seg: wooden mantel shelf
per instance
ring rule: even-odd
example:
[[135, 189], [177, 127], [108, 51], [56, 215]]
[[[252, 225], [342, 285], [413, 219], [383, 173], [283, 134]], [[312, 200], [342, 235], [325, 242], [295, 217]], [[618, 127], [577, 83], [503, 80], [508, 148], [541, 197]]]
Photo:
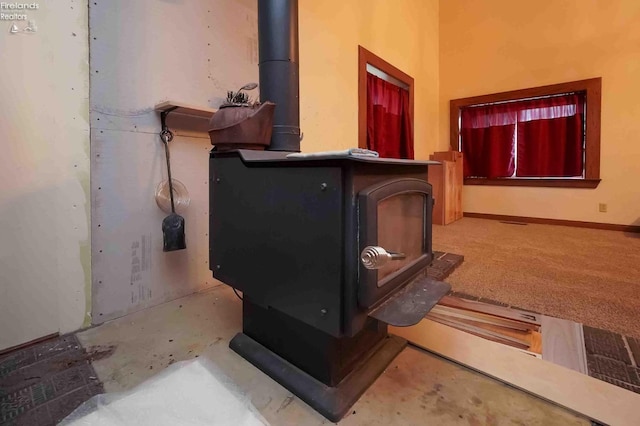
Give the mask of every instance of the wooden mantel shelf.
[[165, 101], [155, 106], [154, 109], [159, 112], [163, 112], [175, 107], [171, 112], [174, 113], [210, 119], [213, 114], [218, 110], [216, 109], [207, 107], [191, 105], [185, 103], [174, 101]]

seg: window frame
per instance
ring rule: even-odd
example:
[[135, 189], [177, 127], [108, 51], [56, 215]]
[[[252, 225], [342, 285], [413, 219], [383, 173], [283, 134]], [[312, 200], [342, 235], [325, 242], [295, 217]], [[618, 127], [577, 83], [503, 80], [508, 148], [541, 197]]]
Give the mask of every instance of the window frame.
[[412, 140], [414, 141], [414, 154], [415, 152], [415, 132], [414, 109], [414, 79], [412, 77], [360, 45], [358, 47], [358, 147], [367, 149], [367, 64], [371, 65], [397, 80], [407, 85], [409, 94], [409, 105], [410, 109], [409, 114], [411, 121]]
[[586, 111], [585, 158], [585, 169], [584, 178], [464, 178], [464, 185], [473, 185], [514, 186], [542, 187], [595, 188], [600, 184], [601, 101], [601, 77], [583, 80], [479, 96], [450, 100], [450, 146], [452, 151], [459, 151], [459, 123], [461, 108], [477, 104], [501, 102], [573, 92], [586, 91]]

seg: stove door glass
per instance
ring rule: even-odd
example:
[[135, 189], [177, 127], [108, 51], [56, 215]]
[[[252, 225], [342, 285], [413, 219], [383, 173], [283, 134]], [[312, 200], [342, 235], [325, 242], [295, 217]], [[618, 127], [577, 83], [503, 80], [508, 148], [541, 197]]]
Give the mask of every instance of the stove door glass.
[[403, 258], [391, 261], [380, 268], [377, 275], [378, 280], [377, 284], [378, 288], [388, 281], [383, 279], [412, 263], [424, 254], [424, 222], [426, 217], [425, 210], [426, 202], [424, 193], [413, 192], [395, 195], [378, 202], [377, 228], [378, 245], [389, 252], [401, 253]]
[[357, 253], [359, 265], [358, 280], [358, 302], [360, 306], [367, 308], [375, 305], [396, 289], [400, 288], [425, 271], [432, 259], [431, 238], [431, 222], [433, 202], [431, 185], [424, 180], [412, 178], [399, 178], [386, 180], [370, 186], [358, 192], [358, 244], [359, 248]]

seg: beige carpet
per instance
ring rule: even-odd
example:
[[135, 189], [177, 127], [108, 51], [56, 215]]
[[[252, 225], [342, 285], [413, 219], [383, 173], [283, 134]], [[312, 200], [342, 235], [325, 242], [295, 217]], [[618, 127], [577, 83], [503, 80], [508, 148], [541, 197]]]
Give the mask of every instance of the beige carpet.
[[446, 279], [456, 291], [501, 302], [533, 311], [640, 338], [640, 234], [535, 224], [519, 225], [481, 219], [465, 218], [446, 226], [434, 226], [433, 249], [464, 255], [465, 262]]

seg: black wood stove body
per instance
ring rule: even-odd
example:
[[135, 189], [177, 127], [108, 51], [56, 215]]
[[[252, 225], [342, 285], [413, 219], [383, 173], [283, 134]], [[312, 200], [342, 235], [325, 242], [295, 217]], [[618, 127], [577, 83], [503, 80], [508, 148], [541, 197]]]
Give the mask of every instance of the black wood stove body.
[[428, 279], [424, 272], [432, 259], [431, 235], [432, 191], [426, 179], [429, 162], [332, 155], [293, 158], [286, 152], [237, 150], [225, 152], [210, 152], [210, 264], [214, 277], [243, 292], [243, 330], [230, 343], [231, 348], [333, 422], [339, 420], [407, 343], [387, 333], [387, 324], [405, 326], [417, 323], [451, 287], [447, 284]]

